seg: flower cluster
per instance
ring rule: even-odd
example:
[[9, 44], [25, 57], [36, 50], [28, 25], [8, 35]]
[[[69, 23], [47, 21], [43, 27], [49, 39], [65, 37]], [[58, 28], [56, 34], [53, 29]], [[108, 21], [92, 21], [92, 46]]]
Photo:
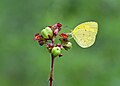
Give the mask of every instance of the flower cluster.
[[58, 23], [51, 26], [48, 26], [44, 29], [40, 32], [42, 33], [36, 33], [34, 39], [35, 40], [37, 40], [39, 44], [40, 46], [41, 44], [41, 46], [45, 44], [50, 54], [51, 52], [52, 56], [56, 57], [59, 56], [60, 57], [64, 55], [62, 54], [61, 53], [62, 48], [63, 49], [67, 50], [71, 48], [72, 48], [72, 44], [69, 40], [68, 37], [69, 39], [69, 35], [65, 33], [63, 33], [59, 34], [59, 37], [60, 43], [56, 44], [54, 44], [55, 39], [58, 35], [59, 32], [62, 28], [61, 29], [62, 25], [63, 24]]

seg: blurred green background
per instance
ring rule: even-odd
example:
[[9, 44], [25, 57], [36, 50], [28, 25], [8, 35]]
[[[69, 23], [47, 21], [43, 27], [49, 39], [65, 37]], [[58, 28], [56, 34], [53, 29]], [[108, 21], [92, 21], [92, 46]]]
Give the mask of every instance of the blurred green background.
[[63, 24], [63, 28], [61, 32], [68, 32], [73, 29], [77, 25], [86, 21], [97, 21], [99, 24], [99, 30], [95, 44], [91, 48], [83, 49], [78, 46], [74, 40], [71, 40], [73, 44], [73, 48], [68, 52], [63, 50], [64, 57], [60, 58], [56, 58], [55, 65], [54, 86], [120, 86], [120, 0], [0, 0], [0, 86], [49, 86], [48, 80], [50, 69], [50, 56], [45, 47], [39, 46], [37, 42], [33, 41], [34, 34], [41, 31], [45, 26], [52, 25], [59, 22]]

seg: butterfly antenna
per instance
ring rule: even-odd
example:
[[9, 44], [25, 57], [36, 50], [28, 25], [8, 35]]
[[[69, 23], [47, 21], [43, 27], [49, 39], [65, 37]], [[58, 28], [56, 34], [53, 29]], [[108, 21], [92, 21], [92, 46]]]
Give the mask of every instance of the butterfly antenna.
[[72, 29], [68, 26], [64, 26], [63, 28], [66, 28], [71, 30]]

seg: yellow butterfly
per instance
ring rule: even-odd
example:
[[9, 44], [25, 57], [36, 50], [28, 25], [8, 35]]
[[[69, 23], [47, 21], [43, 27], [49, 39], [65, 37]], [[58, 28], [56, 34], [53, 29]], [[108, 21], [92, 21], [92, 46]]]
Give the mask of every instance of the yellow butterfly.
[[97, 22], [87, 22], [83, 23], [74, 28], [75, 29], [71, 32], [72, 34], [72, 36], [77, 43], [77, 44], [83, 48], [85, 48], [89, 47], [94, 44], [96, 37], [96, 35], [98, 31], [98, 26]]

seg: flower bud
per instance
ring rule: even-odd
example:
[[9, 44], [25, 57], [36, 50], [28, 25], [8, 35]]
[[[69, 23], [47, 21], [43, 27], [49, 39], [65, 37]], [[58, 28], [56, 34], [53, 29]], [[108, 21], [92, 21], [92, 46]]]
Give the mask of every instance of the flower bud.
[[63, 55], [64, 54], [60, 54], [59, 57], [62, 57]]
[[60, 47], [53, 47], [51, 52], [54, 57], [59, 56], [61, 54], [61, 50]]
[[35, 40], [40, 40], [40, 36], [39, 33], [36, 33], [34, 39]]
[[54, 34], [56, 37], [59, 31], [57, 28], [55, 31], [54, 29]]
[[57, 27], [60, 27], [58, 28], [62, 27], [62, 24], [61, 23], [57, 23]]
[[50, 27], [47, 27], [41, 31], [41, 33], [44, 38], [48, 38], [53, 36], [53, 32]]
[[56, 44], [56, 47], [61, 47], [61, 44]]
[[38, 41], [39, 45], [43, 46], [41, 45], [45, 44], [45, 41], [38, 40], [40, 41]]
[[72, 48], [72, 43], [71, 42], [67, 42], [63, 47], [66, 49], [64, 50], [67, 50], [71, 48]]
[[71, 42], [67, 42], [66, 46], [69, 48], [72, 48], [72, 43]]

